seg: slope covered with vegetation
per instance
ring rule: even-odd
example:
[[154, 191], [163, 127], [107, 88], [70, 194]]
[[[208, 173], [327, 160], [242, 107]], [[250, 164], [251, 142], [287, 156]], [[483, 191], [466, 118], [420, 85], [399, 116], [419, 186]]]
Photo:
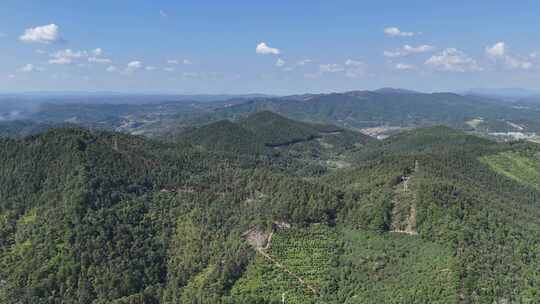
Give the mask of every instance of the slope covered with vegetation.
[[352, 158], [351, 152], [370, 143], [375, 142], [375, 140], [361, 133], [336, 127], [331, 125], [310, 124], [292, 120], [271, 112], [263, 111], [240, 119], [236, 121], [222, 120], [181, 131], [175, 136], [179, 141], [193, 144], [201, 147], [209, 151], [228, 154], [232, 157], [240, 157], [254, 159], [272, 165], [279, 170], [284, 170], [288, 173], [308, 177], [319, 175], [333, 169], [349, 166]]
[[[265, 112], [236, 122], [223, 121], [187, 131], [177, 140], [158, 141], [132, 135], [75, 128], [62, 128], [19, 139], [0, 138], [0, 303], [263, 303], [307, 303], [534, 303], [540, 296], [540, 191], [537, 186], [540, 146], [523, 142], [499, 144], [444, 127], [414, 130], [377, 142], [339, 128], [300, 123]], [[343, 156], [348, 166], [318, 171], [305, 170], [323, 162], [327, 155]], [[268, 146], [278, 143], [291, 143], [290, 139], [304, 140], [284, 147]]]
[[[386, 289], [393, 284], [389, 275], [402, 261], [383, 263], [366, 274], [371, 288], [382, 291], [376, 295], [382, 302], [399, 303], [408, 299], [413, 302], [428, 303], [448, 303], [465, 302], [480, 303], [505, 302], [532, 303], [538, 298], [539, 275], [538, 242], [540, 228], [538, 199], [540, 192], [529, 184], [521, 183], [502, 174], [498, 174], [481, 160], [485, 157], [490, 158], [506, 151], [539, 151], [539, 146], [523, 143], [503, 145], [493, 143], [444, 128], [436, 128], [405, 133], [384, 142], [359, 158], [364, 160], [365, 165], [326, 177], [326, 181], [347, 192], [352, 199], [347, 201], [343, 210], [341, 222], [348, 228], [372, 231], [385, 234], [400, 233], [411, 239], [421, 238], [424, 243], [413, 250], [423, 250], [430, 247], [445, 252], [436, 255], [449, 258], [438, 266], [433, 265], [433, 269], [442, 268], [448, 280], [447, 288], [436, 298], [432, 298], [441, 282], [425, 288], [418, 284], [418, 293], [411, 295], [406, 293], [406, 280], [401, 280], [395, 289]], [[414, 215], [415, 235], [408, 235], [400, 231], [393, 232], [394, 217], [400, 205], [395, 188], [406, 188], [410, 192], [408, 213]], [[363, 245], [356, 245], [352, 242], [346, 243], [346, 251], [354, 251], [354, 246], [372, 246], [371, 241], [387, 243], [377, 249], [377, 255], [388, 256], [386, 246], [395, 246], [392, 239], [364, 238]], [[431, 276], [433, 272], [420, 271], [408, 277], [415, 282], [435, 282]], [[340, 281], [345, 295], [357, 286], [359, 278], [352, 276]], [[423, 263], [437, 262], [433, 256]], [[447, 144], [439, 140], [447, 137]], [[381, 149], [387, 151], [381, 157]], [[403, 253], [405, 258], [410, 249]], [[431, 288], [434, 293], [426, 293]]]

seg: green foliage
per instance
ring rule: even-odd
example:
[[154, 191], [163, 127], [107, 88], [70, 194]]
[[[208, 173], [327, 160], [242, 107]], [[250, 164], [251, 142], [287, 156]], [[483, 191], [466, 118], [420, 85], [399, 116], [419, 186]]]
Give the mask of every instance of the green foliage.
[[[259, 254], [253, 263], [249, 265], [245, 275], [236, 283], [231, 291], [232, 300], [251, 298], [258, 298], [263, 301], [280, 301], [284, 298], [287, 303], [319, 303], [323, 301], [319, 293], [329, 293], [332, 288], [331, 284], [330, 270], [335, 261], [337, 245], [336, 235], [333, 229], [324, 225], [316, 224], [304, 229], [295, 228], [280, 230], [273, 235], [270, 248], [266, 251], [273, 261]], [[298, 278], [303, 279], [301, 283]]]
[[[222, 122], [192, 131], [190, 140], [164, 142], [117, 133], [93, 132], [78, 128], [63, 128], [20, 139], [0, 139], [0, 303], [280, 303], [283, 297], [295, 303], [534, 303], [540, 296], [540, 216], [537, 165], [540, 146], [523, 142], [498, 144], [443, 127], [410, 131], [380, 142], [362, 141], [362, 136], [332, 127], [292, 122], [265, 112], [256, 121]], [[291, 272], [264, 257], [244, 239], [244, 233], [253, 229], [269, 232], [279, 221], [291, 224], [291, 229], [277, 229], [267, 253]], [[416, 235], [397, 235], [390, 230], [402, 226], [414, 205]], [[282, 147], [268, 147], [266, 138], [306, 140]], [[337, 159], [349, 162], [350, 167], [328, 171], [322, 162]], [[265, 118], [278, 135], [263, 130]], [[312, 131], [319, 135], [307, 141]], [[250, 140], [263, 139], [261, 146]], [[250, 130], [245, 123], [258, 125]], [[318, 291], [316, 297], [307, 284]]]
[[380, 234], [364, 231], [344, 229], [343, 234], [343, 252], [338, 264], [332, 271], [331, 275], [336, 281], [337, 290], [331, 303], [458, 303], [459, 294], [459, 276], [453, 255], [452, 250], [437, 244], [421, 240], [420, 238], [396, 234]]
[[521, 183], [540, 190], [540, 152], [538, 152], [534, 155], [528, 156], [515, 152], [505, 152], [496, 155], [492, 155], [483, 157], [482, 161], [488, 164], [492, 169], [498, 173], [517, 181]]

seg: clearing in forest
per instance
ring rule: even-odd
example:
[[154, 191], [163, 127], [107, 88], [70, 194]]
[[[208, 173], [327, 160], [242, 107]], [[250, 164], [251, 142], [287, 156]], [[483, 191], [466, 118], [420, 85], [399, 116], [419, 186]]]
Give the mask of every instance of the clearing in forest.
[[481, 161], [487, 164], [494, 171], [518, 182], [522, 184], [533, 188], [540, 189], [540, 154], [530, 155], [526, 155], [516, 152], [505, 152], [494, 155], [486, 156], [481, 158]]
[[315, 303], [318, 299], [320, 290], [329, 283], [329, 272], [332, 261], [336, 255], [336, 234], [330, 227], [320, 224], [316, 224], [306, 228], [279, 229], [272, 236], [271, 242], [264, 248], [259, 247], [257, 257], [248, 267], [242, 278], [237, 281], [231, 292], [232, 297], [250, 294], [259, 296], [269, 301], [280, 301], [285, 297], [286, 303]]

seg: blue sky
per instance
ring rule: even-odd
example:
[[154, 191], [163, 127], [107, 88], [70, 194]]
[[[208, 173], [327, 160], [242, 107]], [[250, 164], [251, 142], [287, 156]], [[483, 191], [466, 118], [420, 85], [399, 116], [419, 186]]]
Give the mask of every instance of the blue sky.
[[385, 87], [400, 87], [425, 91], [458, 90], [474, 87], [519, 87], [540, 88], [540, 1], [436, 1], [316, 1], [194, 1], [104, 0], [82, 1], [3, 0], [0, 6], [0, 92], [43, 91], [105, 91], [183, 93], [270, 93], [279, 94], [339, 91]]

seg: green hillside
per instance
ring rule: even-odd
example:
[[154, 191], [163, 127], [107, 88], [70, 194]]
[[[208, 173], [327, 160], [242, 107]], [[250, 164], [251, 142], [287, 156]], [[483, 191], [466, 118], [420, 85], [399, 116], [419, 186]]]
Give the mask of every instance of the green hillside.
[[316, 176], [332, 170], [350, 166], [352, 159], [352, 151], [375, 142], [372, 138], [361, 133], [343, 129], [330, 125], [310, 124], [291, 120], [272, 112], [264, 111], [256, 113], [233, 122], [228, 120], [222, 120], [185, 130], [176, 135], [179, 141], [199, 146], [207, 150], [222, 153], [229, 153], [233, 158], [240, 154], [243, 158], [256, 159], [271, 165], [278, 170], [285, 170], [289, 173], [306, 177]]
[[224, 120], [209, 124], [181, 134], [180, 137], [185, 140], [204, 147], [210, 150], [235, 153], [248, 154], [259, 154], [264, 152], [265, 146], [264, 142], [253, 132], [235, 123], [225, 120]]
[[[186, 131], [184, 138], [164, 142], [131, 135], [66, 127], [19, 139], [0, 139], [0, 303], [282, 303], [409, 303], [534, 303], [540, 296], [540, 214], [537, 164], [540, 146], [530, 143], [496, 143], [444, 127], [414, 130], [380, 141], [365, 140], [354, 132], [292, 121], [267, 112], [236, 122], [223, 121]], [[307, 170], [332, 159], [348, 162], [348, 166], [318, 172]], [[282, 147], [268, 147], [277, 140], [305, 140]]]
[[268, 111], [262, 111], [249, 116], [246, 118], [239, 121], [242, 126], [258, 135], [265, 144], [269, 146], [279, 146], [286, 145], [298, 142], [307, 141], [319, 136], [320, 131], [315, 126], [300, 122], [294, 121], [284, 117]]
[[512, 152], [506, 152], [488, 156], [482, 158], [482, 161], [488, 164], [496, 172], [514, 180], [520, 183], [540, 190], [540, 153], [538, 152], [528, 155], [524, 153]]

